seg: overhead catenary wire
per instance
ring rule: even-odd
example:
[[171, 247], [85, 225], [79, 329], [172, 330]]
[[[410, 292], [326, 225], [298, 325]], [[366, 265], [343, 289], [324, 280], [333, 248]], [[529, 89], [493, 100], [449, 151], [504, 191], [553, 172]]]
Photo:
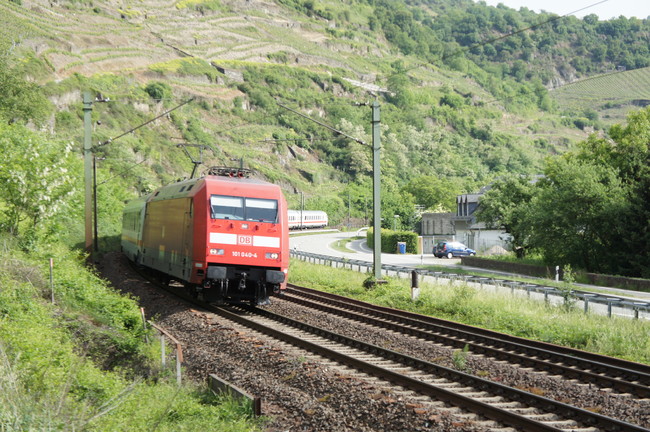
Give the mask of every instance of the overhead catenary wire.
[[280, 103], [280, 102], [276, 101], [277, 105], [300, 116], [316, 123], [340, 135], [350, 139], [358, 143], [363, 145], [367, 145], [366, 142], [358, 138], [349, 135], [325, 123], [312, 118], [289, 107]]
[[95, 146], [91, 149], [93, 152], [101, 147], [109, 144], [116, 140], [137, 130], [165, 116], [179, 108], [193, 101], [196, 98], [191, 98], [157, 116], [117, 136], [104, 141]]

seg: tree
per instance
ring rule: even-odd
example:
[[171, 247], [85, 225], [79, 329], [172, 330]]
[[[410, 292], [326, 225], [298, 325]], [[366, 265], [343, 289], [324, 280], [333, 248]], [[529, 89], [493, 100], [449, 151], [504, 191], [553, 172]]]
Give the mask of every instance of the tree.
[[48, 101], [43, 95], [39, 86], [35, 83], [30, 82], [23, 79], [18, 71], [9, 64], [6, 57], [0, 55], [0, 96], [0, 121], [12, 123], [15, 122], [25, 123], [30, 120], [40, 122], [44, 117], [48, 107]]
[[549, 160], [545, 173], [546, 177], [539, 182], [539, 192], [533, 199], [524, 222], [533, 228], [529, 242], [541, 251], [546, 263], [560, 265], [569, 264], [591, 272], [609, 270], [608, 254], [620, 254], [617, 242], [621, 235], [617, 222], [621, 213], [628, 204], [628, 190], [618, 177], [617, 170], [611, 167], [590, 162], [576, 160], [572, 155]]
[[[599, 139], [593, 136], [581, 146], [577, 157], [582, 161], [594, 161], [600, 165], [612, 167], [629, 191], [629, 200], [619, 211], [607, 229], [607, 233], [616, 233], [615, 245], [610, 251], [604, 252], [611, 272], [632, 276], [650, 278], [650, 255], [644, 252], [650, 251], [650, 109], [646, 109], [629, 114], [627, 125], [614, 125], [609, 132], [611, 140]], [[623, 255], [617, 252], [618, 251], [640, 252]]]
[[535, 186], [527, 176], [513, 175], [507, 175], [493, 183], [490, 189], [482, 197], [476, 212], [477, 220], [484, 222], [491, 227], [502, 227], [511, 237], [509, 241], [513, 249], [520, 258], [524, 256], [530, 247], [529, 240], [531, 229], [526, 222], [530, 203], [536, 193]]
[[456, 197], [461, 191], [457, 183], [449, 179], [432, 176], [420, 176], [410, 182], [401, 190], [410, 194], [414, 197], [417, 204], [425, 206], [425, 209], [437, 209], [441, 208], [450, 211], [455, 209], [456, 201]]
[[73, 155], [71, 144], [58, 141], [53, 141], [19, 124], [5, 125], [0, 123], [0, 153], [3, 159], [0, 165], [0, 209], [1, 213], [0, 228], [16, 235], [19, 231], [21, 222], [28, 220], [33, 227], [45, 219], [54, 215], [63, 207], [65, 198], [73, 192], [73, 180], [70, 169], [78, 164]]

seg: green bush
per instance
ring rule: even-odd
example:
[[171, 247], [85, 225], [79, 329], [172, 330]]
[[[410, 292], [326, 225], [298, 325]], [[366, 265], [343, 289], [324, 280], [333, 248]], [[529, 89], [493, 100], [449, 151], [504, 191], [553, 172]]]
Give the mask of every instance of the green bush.
[[165, 99], [170, 99], [172, 95], [172, 90], [170, 86], [166, 83], [162, 82], [152, 82], [147, 85], [144, 90], [152, 98], [158, 101]]
[[[413, 254], [418, 254], [418, 237], [417, 233], [408, 231], [394, 231], [386, 229], [381, 229], [381, 250], [385, 253], [398, 253], [398, 242], [406, 242], [406, 253]], [[373, 229], [369, 228], [367, 232], [367, 243], [370, 248], [374, 248], [374, 240]]]

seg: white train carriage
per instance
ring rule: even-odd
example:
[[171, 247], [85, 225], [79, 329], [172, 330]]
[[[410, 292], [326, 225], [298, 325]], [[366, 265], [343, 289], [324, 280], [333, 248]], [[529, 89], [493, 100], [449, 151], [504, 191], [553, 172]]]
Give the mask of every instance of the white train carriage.
[[325, 211], [303, 210], [288, 210], [288, 217], [289, 229], [321, 228], [328, 226], [328, 217]]

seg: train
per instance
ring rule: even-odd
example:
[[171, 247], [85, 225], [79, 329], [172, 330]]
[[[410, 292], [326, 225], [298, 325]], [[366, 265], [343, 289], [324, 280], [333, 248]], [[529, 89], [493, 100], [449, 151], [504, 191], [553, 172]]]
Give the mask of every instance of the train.
[[328, 216], [326, 212], [314, 210], [288, 210], [288, 217], [289, 229], [323, 228], [328, 225]]
[[267, 305], [271, 294], [281, 294], [286, 288], [289, 264], [289, 245], [287, 203], [279, 186], [252, 178], [249, 170], [224, 167], [213, 167], [204, 176], [166, 185], [147, 195], [128, 202], [124, 207], [121, 240], [121, 249], [128, 259], [162, 277], [167, 282], [172, 280], [180, 282], [197, 298], [212, 303]]

